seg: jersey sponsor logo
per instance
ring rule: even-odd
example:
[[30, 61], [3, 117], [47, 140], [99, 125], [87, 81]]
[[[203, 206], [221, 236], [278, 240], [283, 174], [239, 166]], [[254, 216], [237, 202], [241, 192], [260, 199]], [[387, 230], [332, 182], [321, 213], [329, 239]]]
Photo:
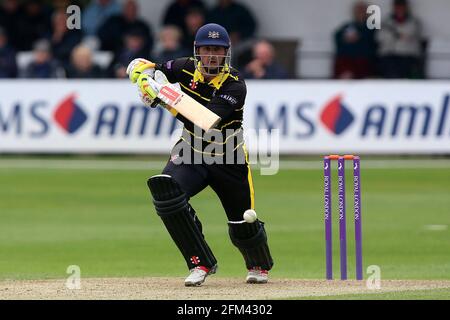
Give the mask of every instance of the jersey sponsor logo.
[[223, 94], [218, 97], [220, 97], [225, 100], [227, 101], [231, 104], [233, 104], [231, 105], [237, 104], [237, 99], [229, 95]]

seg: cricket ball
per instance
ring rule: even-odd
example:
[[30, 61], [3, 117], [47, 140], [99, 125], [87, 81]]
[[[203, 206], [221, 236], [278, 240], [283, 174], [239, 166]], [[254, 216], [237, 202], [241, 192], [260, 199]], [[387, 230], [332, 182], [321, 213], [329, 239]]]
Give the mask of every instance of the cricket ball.
[[248, 223], [252, 223], [256, 221], [257, 219], [257, 215], [255, 211], [251, 209], [249, 209], [245, 211], [243, 215], [243, 219]]

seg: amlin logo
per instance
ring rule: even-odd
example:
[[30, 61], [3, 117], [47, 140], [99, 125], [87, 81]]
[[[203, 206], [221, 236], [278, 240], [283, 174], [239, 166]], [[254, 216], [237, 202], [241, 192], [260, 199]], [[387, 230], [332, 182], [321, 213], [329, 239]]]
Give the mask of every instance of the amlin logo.
[[359, 137], [363, 139], [381, 139], [388, 138], [392, 141], [407, 138], [428, 138], [450, 136], [449, 126], [450, 106], [450, 92], [434, 93], [427, 98], [416, 101], [412, 98], [405, 98], [405, 94], [400, 92], [398, 96], [392, 97], [383, 97], [382, 101], [377, 97], [371, 97], [372, 91], [358, 100], [358, 114], [354, 108], [357, 102], [348, 98], [344, 99], [344, 94], [333, 94], [330, 100], [324, 104], [316, 98], [304, 97], [300, 100], [294, 100], [287, 102], [282, 101], [276, 106], [260, 103], [256, 104], [253, 126], [257, 131], [261, 129], [279, 129], [283, 138], [287, 137], [306, 141], [315, 139], [317, 132], [324, 127], [327, 133], [337, 138], [350, 138]]
[[71, 94], [57, 105], [56, 109], [53, 115], [53, 117], [57, 124], [65, 131], [70, 134], [74, 133], [85, 123], [87, 119], [87, 115], [80, 106], [76, 103], [75, 98], [75, 94]]
[[345, 105], [341, 101], [343, 96], [339, 95], [335, 97], [330, 101], [326, 104], [320, 115], [320, 118], [325, 127], [329, 129], [333, 134], [339, 135], [343, 133], [351, 124], [354, 120], [354, 116]]
[[[123, 103], [119, 102], [113, 103], [104, 101], [92, 102], [87, 109], [87, 104], [93, 100], [79, 98], [74, 92], [57, 97], [57, 103], [49, 102], [45, 98], [37, 97], [29, 102], [15, 101], [9, 105], [3, 104], [0, 97], [0, 137], [17, 137], [42, 138], [52, 135], [57, 127], [58, 133], [75, 137], [86, 134], [96, 137], [105, 137], [112, 138], [120, 136], [125, 137], [131, 136], [144, 139], [150, 137], [161, 136], [165, 138], [170, 137], [177, 128], [179, 124], [178, 120], [161, 108], [149, 108], [140, 103]], [[78, 101], [83, 100], [83, 104]]]

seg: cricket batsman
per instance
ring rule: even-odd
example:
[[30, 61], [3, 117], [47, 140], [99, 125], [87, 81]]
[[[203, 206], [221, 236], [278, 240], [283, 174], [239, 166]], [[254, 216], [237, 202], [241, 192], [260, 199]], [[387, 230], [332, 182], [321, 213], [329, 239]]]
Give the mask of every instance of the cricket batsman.
[[[247, 211], [254, 212], [254, 192], [250, 168], [243, 138], [243, 113], [246, 94], [246, 85], [238, 71], [231, 67], [231, 45], [228, 33], [221, 25], [210, 23], [201, 27], [195, 36], [193, 57], [182, 58], [160, 63], [154, 63], [142, 58], [133, 60], [126, 70], [132, 82], [137, 84], [141, 99], [149, 107], [164, 106], [184, 124], [182, 136], [173, 148], [168, 162], [160, 175], [150, 177], [147, 183], [151, 193], [156, 211], [185, 260], [190, 273], [185, 280], [185, 286], [199, 286], [204, 282], [207, 276], [216, 272], [218, 266], [217, 261], [202, 232], [202, 225], [189, 200], [208, 186], [217, 194], [227, 216], [229, 235], [232, 242], [242, 254], [248, 271], [246, 279], [246, 283], [267, 283], [268, 273], [274, 264], [270, 253], [264, 223], [255, 217], [254, 221], [242, 218]], [[214, 135], [214, 139], [176, 110], [165, 104], [158, 96], [161, 85], [167, 83], [176, 91], [186, 94], [219, 117], [220, 121], [215, 128], [210, 130]]]

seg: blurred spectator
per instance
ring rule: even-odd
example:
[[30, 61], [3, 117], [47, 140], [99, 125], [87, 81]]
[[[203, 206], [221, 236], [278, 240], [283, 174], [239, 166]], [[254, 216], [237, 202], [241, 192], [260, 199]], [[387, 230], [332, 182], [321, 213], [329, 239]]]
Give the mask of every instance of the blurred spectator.
[[1, 2], [0, 11], [0, 27], [4, 28], [8, 37], [10, 45], [16, 48], [20, 47], [20, 41], [19, 37], [13, 35], [19, 30], [18, 25], [19, 21], [20, 23], [22, 12], [18, 0], [5, 0]]
[[279, 64], [275, 60], [275, 52], [274, 47], [267, 41], [263, 40], [256, 43], [253, 49], [253, 55], [254, 59], [245, 67], [244, 73], [244, 77], [248, 79], [288, 79], [288, 74], [284, 68]]
[[407, 0], [394, 0], [393, 14], [389, 19], [382, 24], [382, 28], [377, 34], [377, 39], [379, 43], [380, 71], [382, 77], [387, 78], [413, 78], [422, 77], [420, 74], [420, 57], [422, 54], [422, 47], [421, 45], [422, 39], [420, 22], [416, 18], [411, 15], [410, 8]]
[[91, 50], [87, 47], [83, 45], [79, 45], [72, 50], [71, 59], [71, 64], [67, 67], [66, 74], [67, 78], [101, 78], [103, 75], [101, 68], [93, 62], [92, 58], [92, 54]]
[[81, 42], [82, 36], [82, 32], [76, 29], [68, 30], [66, 23], [67, 16], [64, 10], [59, 10], [54, 13], [52, 17], [52, 21], [53, 31], [49, 39], [51, 43], [53, 55], [57, 59], [62, 63], [65, 68], [69, 62], [71, 53], [75, 46]]
[[51, 9], [47, 6], [43, 4], [41, 0], [28, 0], [24, 2], [24, 9], [23, 14], [19, 16], [19, 21], [17, 22], [16, 29], [14, 32], [14, 36], [17, 48], [19, 50], [27, 51], [32, 49], [32, 44], [47, 34], [51, 28]]
[[205, 11], [205, 7], [202, 0], [177, 0], [168, 6], [164, 15], [163, 21], [163, 25], [174, 25], [180, 28], [184, 36], [187, 34], [188, 29], [186, 25], [186, 16], [191, 9], [197, 9], [204, 13]]
[[84, 34], [89, 36], [96, 35], [100, 26], [110, 17], [114, 15], [120, 14], [121, 8], [119, 3], [115, 0], [94, 0], [82, 13], [82, 27]]
[[169, 25], [164, 27], [159, 34], [159, 49], [156, 53], [154, 59], [157, 62], [163, 62], [171, 60], [182, 57], [191, 56], [193, 52], [184, 48], [181, 43], [181, 39], [182, 35], [181, 31], [178, 27]]
[[218, 23], [227, 29], [232, 43], [234, 45], [241, 41], [254, 37], [257, 26], [256, 20], [250, 11], [243, 5], [231, 0], [218, 0], [218, 4], [210, 12], [207, 19], [209, 22]]
[[8, 44], [8, 37], [5, 30], [2, 28], [0, 28], [0, 78], [13, 78], [17, 77], [17, 72], [16, 53], [14, 49]]
[[197, 7], [189, 9], [185, 17], [185, 21], [186, 29], [182, 39], [182, 44], [184, 48], [190, 52], [192, 52], [196, 33], [199, 28], [205, 24], [206, 19], [204, 11]]
[[108, 72], [110, 77], [119, 78], [127, 78], [126, 69], [128, 65], [133, 59], [138, 58], [148, 58], [148, 52], [145, 47], [145, 40], [146, 42], [145, 34], [142, 33], [140, 29], [129, 31], [124, 37], [124, 41], [125, 45], [123, 49], [116, 54], [109, 68]]
[[334, 77], [340, 79], [359, 79], [373, 77], [375, 72], [376, 45], [375, 40], [375, 31], [367, 28], [367, 4], [359, 0], [353, 7], [353, 21], [346, 23], [336, 31], [334, 38], [335, 38], [336, 53], [334, 71]]
[[49, 41], [45, 39], [43, 39], [36, 42], [33, 49], [33, 60], [25, 69], [21, 76], [25, 78], [60, 78], [64, 77], [64, 70], [57, 61], [52, 58], [51, 47]]
[[79, 7], [82, 3], [89, 3], [92, 1], [88, 0], [46, 0], [47, 2], [51, 2], [51, 6], [52, 6], [54, 10], [59, 10], [63, 9], [65, 10], [71, 5], [79, 5]]
[[138, 17], [138, 6], [135, 0], [126, 0], [123, 5], [121, 14], [110, 17], [99, 29], [98, 35], [101, 41], [101, 46], [102, 50], [108, 50], [116, 52], [120, 51], [124, 45], [123, 40], [125, 35], [131, 30], [139, 30], [143, 35], [145, 40], [144, 47], [148, 55], [153, 46], [153, 37], [149, 25]]

